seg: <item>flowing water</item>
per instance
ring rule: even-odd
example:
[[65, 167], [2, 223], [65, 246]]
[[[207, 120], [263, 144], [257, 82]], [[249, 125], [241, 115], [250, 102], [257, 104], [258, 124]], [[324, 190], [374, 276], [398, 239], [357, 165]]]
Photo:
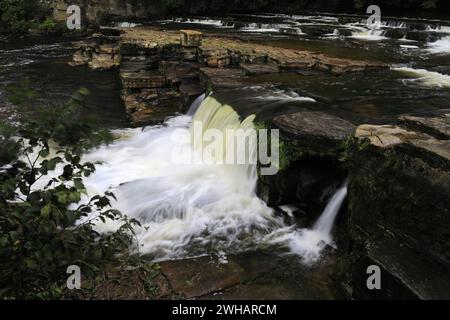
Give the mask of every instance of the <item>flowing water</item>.
[[[228, 150], [226, 146], [221, 156], [204, 161], [192, 135], [195, 121], [201, 122], [204, 130], [213, 128], [221, 132], [227, 129], [251, 128], [255, 120], [268, 119], [278, 114], [303, 110], [319, 110], [338, 115], [356, 124], [394, 122], [400, 114], [435, 115], [449, 112], [450, 90], [450, 20], [422, 20], [417, 28], [417, 22], [406, 18], [385, 20], [380, 30], [372, 31], [366, 28], [363, 17], [325, 14], [297, 15], [266, 14], [262, 15], [236, 15], [229, 19], [199, 17], [142, 22], [162, 29], [196, 28], [211, 34], [226, 34], [257, 43], [328, 54], [337, 57], [378, 61], [391, 65], [389, 70], [336, 76], [310, 71], [253, 76], [244, 87], [214, 92], [213, 97], [200, 96], [192, 105], [187, 115], [176, 115], [161, 125], [142, 128], [128, 129], [120, 96], [120, 82], [117, 72], [94, 72], [85, 67], [71, 68], [67, 66], [71, 53], [69, 40], [49, 39], [0, 44], [0, 117], [4, 119], [14, 114], [15, 107], [6, 100], [8, 86], [27, 78], [31, 87], [39, 94], [34, 103], [49, 105], [64, 102], [78, 87], [87, 86], [92, 94], [88, 101], [90, 112], [100, 116], [104, 125], [113, 128], [118, 138], [113, 144], [92, 151], [85, 156], [86, 160], [102, 162], [95, 174], [85, 180], [91, 195], [111, 190], [119, 199], [113, 205], [130, 216], [138, 219], [144, 224], [137, 232], [140, 251], [158, 259], [165, 259], [237, 252], [257, 248], [270, 248], [299, 255], [306, 262], [317, 261], [327, 244], [333, 246], [332, 226], [346, 195], [346, 185], [339, 188], [312, 229], [306, 229], [276, 215], [255, 193], [256, 169], [255, 165], [224, 165], [221, 161]], [[98, 225], [99, 230], [110, 230], [118, 226], [113, 224]], [[132, 28], [139, 24], [124, 22], [118, 26]], [[250, 143], [245, 146], [251, 155], [255, 146]], [[174, 161], [174, 157], [192, 160], [197, 161]]]
[[31, 101], [33, 106], [42, 105], [57, 105], [65, 102], [71, 97], [73, 93], [81, 87], [87, 87], [91, 93], [86, 102], [89, 109], [88, 113], [96, 115], [102, 119], [101, 124], [110, 127], [122, 127], [127, 124], [124, 107], [120, 97], [120, 78], [115, 71], [95, 72], [86, 67], [74, 68], [68, 66], [72, 53], [71, 39], [55, 38], [48, 37], [44, 38], [21, 40], [9, 43], [0, 43], [0, 120], [6, 116], [14, 117], [15, 108], [7, 99], [8, 87], [12, 85], [25, 86], [34, 91], [37, 96]]
[[[192, 139], [193, 121], [201, 122], [205, 131], [212, 128], [222, 131], [229, 130], [247, 129], [252, 127], [254, 117], [250, 116], [242, 121], [231, 107], [221, 104], [212, 97], [208, 97], [201, 104], [193, 116], [182, 115], [169, 119], [162, 126], [115, 131], [121, 138], [112, 145], [95, 150], [86, 155], [86, 160], [103, 162], [94, 174], [85, 181], [91, 195], [104, 192], [108, 190], [114, 192], [118, 200], [113, 205], [129, 216], [137, 219], [144, 224], [138, 231], [140, 251], [159, 259], [189, 257], [206, 254], [230, 253], [276, 245], [287, 249], [291, 248], [308, 262], [317, 259], [324, 243], [330, 243], [331, 235], [318, 232], [315, 238], [301, 238], [303, 233], [308, 231], [286, 223], [255, 194], [257, 176], [256, 165], [236, 165], [222, 164], [222, 157], [216, 157], [213, 162], [202, 161], [201, 150], [196, 147], [196, 140]], [[114, 229], [117, 224], [98, 224], [98, 229], [104, 231]], [[237, 152], [255, 151], [255, 145], [245, 145]], [[180, 162], [180, 154], [196, 161]], [[309, 250], [294, 250], [300, 246]]]

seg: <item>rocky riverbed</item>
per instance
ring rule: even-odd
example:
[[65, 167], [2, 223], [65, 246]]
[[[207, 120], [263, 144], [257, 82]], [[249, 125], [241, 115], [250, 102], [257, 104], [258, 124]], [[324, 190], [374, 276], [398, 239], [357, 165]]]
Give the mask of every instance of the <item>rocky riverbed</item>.
[[[295, 205], [294, 215], [298, 222], [305, 225], [311, 224], [324, 207], [333, 190], [348, 176], [350, 180], [348, 203], [338, 220], [337, 235], [338, 250], [333, 256], [333, 263], [326, 268], [327, 278], [339, 279], [324, 290], [314, 291], [314, 285], [305, 291], [282, 277], [275, 290], [265, 291], [272, 283], [258, 266], [253, 273], [252, 260], [231, 257], [229, 262], [222, 265], [206, 258], [161, 263], [162, 268], [170, 287], [186, 298], [334, 298], [338, 297], [359, 298], [448, 298], [450, 293], [449, 251], [450, 225], [450, 175], [449, 115], [426, 117], [399, 115], [397, 121], [377, 124], [354, 123], [329, 112], [305, 110], [297, 112], [288, 112], [264, 118], [260, 124], [268, 128], [276, 128], [281, 131], [282, 151], [280, 172], [274, 176], [260, 176], [258, 183], [258, 195], [271, 206]], [[106, 29], [86, 41], [76, 43], [72, 66], [86, 65], [95, 70], [118, 68], [123, 86], [122, 97], [132, 125], [139, 126], [158, 123], [175, 114], [185, 112], [194, 99], [204, 92], [231, 90], [252, 84], [263, 85], [264, 74], [317, 73], [335, 75], [337, 81], [346, 74], [359, 74], [389, 70], [389, 66], [382, 62], [338, 58], [315, 52], [257, 44], [232, 36], [204, 35], [193, 30], [163, 31], [148, 27]], [[380, 266], [386, 279], [383, 290], [375, 293], [365, 287], [364, 269], [372, 263]], [[309, 279], [322, 272], [319, 268], [302, 274], [302, 279]], [[214, 271], [204, 273], [205, 264]], [[272, 265], [276, 270], [280, 264], [276, 262]]]
[[[90, 37], [73, 43], [66, 39], [41, 43], [0, 43], [0, 117], [13, 119], [15, 107], [4, 100], [8, 86], [28, 76], [41, 95], [36, 101], [45, 105], [65, 100], [78, 86], [85, 85], [92, 91], [89, 113], [99, 114], [104, 126], [121, 129], [116, 132], [121, 138], [111, 149], [98, 151], [102, 161], [111, 161], [122, 176], [116, 182], [111, 172], [97, 179], [98, 185], [122, 187], [147, 179], [151, 179], [128, 194], [137, 203], [147, 196], [172, 195], [158, 179], [153, 179], [169, 141], [153, 144], [152, 130], [158, 134], [186, 123], [183, 117], [193, 101], [207, 91], [219, 102], [230, 105], [242, 119], [255, 113], [257, 128], [280, 129], [281, 150], [279, 171], [275, 176], [258, 176], [256, 193], [292, 233], [293, 239], [303, 230], [312, 228], [332, 196], [345, 180], [349, 181], [347, 198], [337, 217], [332, 243], [325, 247], [318, 262], [308, 265], [302, 255], [303, 243], [290, 242], [291, 249], [280, 244], [269, 246], [261, 239], [247, 247], [253, 236], [228, 237], [221, 235], [209, 244], [210, 229], [179, 239], [195, 239], [189, 248], [178, 245], [171, 248], [174, 253], [159, 261], [160, 268], [155, 281], [158, 298], [215, 299], [288, 299], [449, 298], [450, 180], [449, 72], [445, 21], [419, 22], [408, 19], [386, 22], [380, 35], [368, 33], [354, 17], [263, 15], [259, 17], [241, 17], [247, 22], [197, 18], [160, 20], [138, 26], [130, 23], [117, 23], [118, 27], [103, 27]], [[163, 197], [161, 204], [171, 207], [165, 214], [172, 218], [157, 224], [149, 243], [157, 243], [160, 236], [171, 243], [176, 236], [163, 234], [163, 223], [183, 220], [173, 213], [193, 192], [185, 182], [200, 180], [211, 180], [209, 175], [196, 171], [173, 188], [185, 195], [172, 203]], [[99, 292], [99, 298], [148, 298], [143, 278], [134, 278], [127, 287], [108, 281]], [[382, 291], [367, 290], [367, 267], [374, 264], [381, 266]], [[222, 251], [219, 247], [235, 241], [243, 246]], [[212, 180], [206, 190], [214, 190], [224, 180]], [[202, 218], [222, 210], [234, 211], [223, 204]], [[262, 208], [247, 210], [244, 203], [244, 217]], [[169, 230], [177, 235], [188, 227]], [[169, 172], [167, 181], [180, 179]], [[231, 208], [240, 201], [233, 197]]]

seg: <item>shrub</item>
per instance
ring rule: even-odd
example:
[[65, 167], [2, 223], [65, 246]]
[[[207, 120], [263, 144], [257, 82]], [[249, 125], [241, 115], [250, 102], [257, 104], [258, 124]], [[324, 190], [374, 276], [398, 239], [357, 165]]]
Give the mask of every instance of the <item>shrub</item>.
[[[69, 265], [78, 265], [82, 270], [83, 277], [92, 277], [107, 264], [121, 257], [128, 255], [133, 235], [133, 227], [137, 221], [127, 219], [117, 210], [111, 209], [110, 204], [113, 194], [98, 195], [80, 205], [81, 196], [87, 193], [82, 178], [94, 173], [95, 164], [81, 161], [82, 152], [98, 144], [111, 141], [111, 137], [107, 131], [97, 130], [94, 119], [80, 120], [80, 112], [84, 105], [84, 98], [89, 92], [83, 88], [73, 96], [65, 105], [54, 108], [40, 108], [27, 113], [21, 121], [20, 126], [12, 127], [3, 124], [0, 128], [0, 224], [0, 298], [55, 298], [61, 291], [67, 277], [66, 270]], [[115, 232], [101, 234], [95, 231], [94, 222], [108, 220], [118, 221], [122, 226]], [[29, 94], [20, 95], [18, 88], [13, 87], [9, 89], [11, 98], [17, 103], [22, 103], [30, 98]], [[43, 185], [38, 186], [42, 181], [46, 181]]]

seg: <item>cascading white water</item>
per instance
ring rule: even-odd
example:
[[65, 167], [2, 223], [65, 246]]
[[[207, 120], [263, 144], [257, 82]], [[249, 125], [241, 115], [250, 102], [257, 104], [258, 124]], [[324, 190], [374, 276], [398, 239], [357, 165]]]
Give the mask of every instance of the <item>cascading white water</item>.
[[346, 183], [337, 190], [330, 200], [321, 216], [315, 224], [313, 230], [331, 238], [331, 233], [334, 222], [339, 211], [347, 195], [347, 183]]
[[360, 31], [354, 32], [353, 33], [351, 37], [357, 39], [361, 40], [374, 41], [378, 41], [388, 39], [384, 36], [385, 34], [385, 30], [370, 30], [364, 29]]
[[450, 36], [447, 36], [443, 38], [434, 42], [428, 43], [428, 46], [427, 51], [434, 54], [450, 54]]
[[332, 227], [346, 197], [347, 193], [347, 182], [345, 182], [343, 186], [338, 189], [329, 201], [325, 209], [315, 224], [312, 229], [289, 230], [289, 228], [279, 229], [268, 236], [268, 240], [270, 243], [287, 245], [291, 252], [302, 257], [305, 263], [310, 264], [315, 262], [320, 258], [322, 250], [328, 245], [334, 246], [332, 235]]
[[416, 69], [408, 67], [400, 66], [398, 67], [392, 67], [391, 69], [395, 71], [403, 73], [413, 77], [414, 78], [403, 79], [403, 83], [413, 85], [424, 87], [435, 88], [435, 87], [442, 88], [450, 88], [450, 75], [441, 74], [441, 73], [433, 71], [429, 71], [425, 69]]
[[[88, 194], [92, 196], [109, 190], [115, 194], [118, 200], [112, 205], [130, 217], [138, 219], [142, 224], [136, 231], [141, 253], [149, 253], [156, 259], [166, 259], [186, 257], [225, 252], [230, 253], [274, 244], [286, 247], [303, 258], [307, 262], [314, 261], [320, 257], [320, 253], [327, 238], [315, 231], [300, 229], [293, 225], [288, 225], [269, 208], [255, 193], [257, 176], [256, 165], [232, 165], [220, 164], [226, 153], [214, 159], [215, 163], [207, 163], [202, 160], [193, 132], [196, 121], [203, 123], [203, 131], [213, 128], [220, 131], [231, 129], [245, 129], [253, 127], [254, 116], [250, 116], [242, 121], [234, 110], [229, 106], [223, 105], [210, 96], [201, 102], [194, 116], [177, 116], [168, 120], [161, 126], [115, 131], [121, 137], [111, 145], [94, 150], [85, 156], [86, 161], [102, 161], [93, 175], [85, 179]], [[173, 154], [178, 155], [177, 150], [188, 150], [188, 156], [197, 160], [192, 162], [178, 162], [173, 160]], [[99, 231], [107, 231], [119, 227], [116, 223], [107, 222], [106, 224], [99, 223], [97, 227]], [[254, 151], [256, 146], [250, 142], [244, 146], [251, 155]], [[304, 236], [313, 233], [313, 237]], [[192, 109], [197, 108], [193, 103]]]
[[189, 109], [187, 113], [187, 115], [193, 117], [196, 112], [200, 106], [203, 102], [206, 97], [206, 94], [202, 94], [194, 100]]

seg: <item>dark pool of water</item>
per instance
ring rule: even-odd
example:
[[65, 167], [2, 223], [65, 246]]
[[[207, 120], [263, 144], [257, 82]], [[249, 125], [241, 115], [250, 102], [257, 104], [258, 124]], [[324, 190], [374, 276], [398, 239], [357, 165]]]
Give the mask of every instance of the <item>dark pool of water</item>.
[[121, 86], [117, 71], [95, 72], [86, 67], [71, 67], [67, 64], [71, 59], [72, 52], [71, 41], [66, 39], [50, 38], [40, 38], [36, 39], [22, 40], [7, 44], [0, 44], [0, 114], [9, 115], [14, 112], [15, 107], [9, 103], [8, 94], [10, 85], [22, 86], [24, 82], [38, 95], [32, 100], [32, 105], [43, 105], [50, 107], [66, 102], [79, 88], [84, 87], [88, 88], [91, 94], [86, 100], [86, 106], [90, 109], [87, 113], [96, 115], [100, 118], [99, 125], [109, 127], [123, 127], [127, 125], [124, 108], [120, 95]]

